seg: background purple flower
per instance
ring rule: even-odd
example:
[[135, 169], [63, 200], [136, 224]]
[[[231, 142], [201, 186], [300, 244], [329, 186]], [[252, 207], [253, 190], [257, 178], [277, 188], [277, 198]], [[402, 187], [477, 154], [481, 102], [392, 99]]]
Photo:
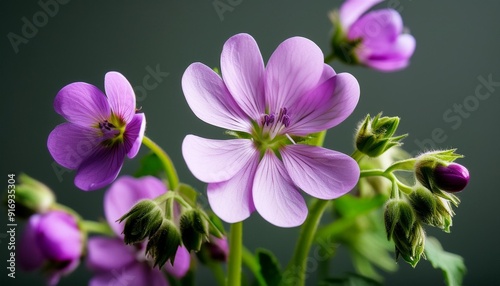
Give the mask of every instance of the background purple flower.
[[415, 49], [415, 41], [414, 37], [403, 32], [403, 23], [400, 15], [395, 9], [382, 9], [369, 12], [363, 15], [366, 11], [384, 0], [346, 0], [341, 7], [339, 12], [340, 22], [348, 39], [352, 41], [360, 39], [361, 43], [354, 49], [358, 60], [362, 63], [372, 68], [384, 71], [393, 71], [401, 69], [407, 66], [412, 55]]
[[347, 193], [356, 184], [359, 177], [359, 167], [353, 159], [344, 154], [319, 147], [301, 144], [309, 134], [328, 129], [338, 124], [351, 114], [359, 99], [359, 85], [353, 76], [346, 73], [336, 74], [332, 68], [323, 62], [324, 57], [319, 47], [308, 39], [298, 37], [290, 38], [279, 45], [265, 67], [258, 45], [250, 35], [239, 34], [232, 37], [225, 43], [221, 57], [222, 78], [210, 68], [200, 63], [192, 63], [183, 74], [182, 85], [186, 99], [191, 109], [200, 119], [210, 124], [234, 131], [238, 138], [230, 140], [210, 140], [191, 135], [186, 136], [183, 143], [183, 156], [191, 172], [200, 180], [208, 183], [208, 199], [213, 210], [221, 219], [231, 223], [245, 220], [255, 209], [269, 222], [278, 226], [289, 227], [300, 225], [307, 217], [307, 206], [298, 189], [320, 199], [332, 199]]
[[20, 267], [27, 271], [33, 271], [44, 267], [48, 273], [48, 284], [55, 285], [59, 282], [60, 277], [73, 271], [78, 266], [83, 249], [83, 236], [78, 227], [77, 222], [74, 217], [67, 213], [60, 211], [52, 211], [42, 214], [36, 214], [31, 216], [24, 230], [17, 253]]
[[145, 129], [146, 120], [144, 114], [136, 114], [135, 94], [130, 84], [123, 75], [117, 72], [108, 72], [105, 76], [105, 89], [107, 97], [96, 87], [90, 84], [82, 82], [71, 83], [60, 90], [55, 99], [54, 106], [56, 112], [63, 116], [69, 122], [58, 125], [49, 135], [47, 145], [50, 153], [57, 163], [69, 169], [76, 169], [75, 185], [83, 190], [95, 190], [110, 184], [117, 176], [123, 164], [125, 155], [132, 159], [137, 154], [141, 144]]

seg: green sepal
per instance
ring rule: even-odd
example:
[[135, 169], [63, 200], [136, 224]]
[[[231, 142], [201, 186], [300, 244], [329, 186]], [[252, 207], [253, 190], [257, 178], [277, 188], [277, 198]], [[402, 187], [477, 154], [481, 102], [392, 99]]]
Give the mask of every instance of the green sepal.
[[156, 233], [162, 224], [162, 222], [164, 215], [163, 210], [158, 205], [158, 204], [151, 200], [141, 200], [131, 208], [131, 210], [121, 217], [118, 221], [121, 222], [125, 221], [125, 224], [123, 232], [124, 236], [124, 242], [127, 244], [132, 244], [140, 242]]
[[175, 257], [178, 248], [181, 244], [181, 237], [179, 231], [173, 222], [164, 218], [160, 227], [153, 236], [150, 237], [146, 248], [146, 252], [151, 256], [154, 262], [154, 267], [159, 266], [157, 267], [161, 269], [169, 259], [172, 266], [174, 263]]

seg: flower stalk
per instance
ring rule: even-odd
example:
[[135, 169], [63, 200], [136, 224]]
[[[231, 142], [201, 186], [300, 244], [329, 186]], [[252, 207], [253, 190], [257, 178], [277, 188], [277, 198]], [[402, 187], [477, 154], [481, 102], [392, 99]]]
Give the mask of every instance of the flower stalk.
[[165, 151], [158, 145], [148, 137], [144, 136], [142, 143], [149, 148], [152, 152], [156, 154], [161, 161], [163, 165], [166, 175], [170, 190], [176, 190], [179, 184], [179, 179], [176, 171], [172, 161]]
[[242, 254], [242, 240], [243, 226], [243, 222], [238, 222], [231, 224], [230, 231], [229, 245], [230, 245], [229, 253], [228, 266], [228, 271], [227, 286], [241, 286], [241, 276]]

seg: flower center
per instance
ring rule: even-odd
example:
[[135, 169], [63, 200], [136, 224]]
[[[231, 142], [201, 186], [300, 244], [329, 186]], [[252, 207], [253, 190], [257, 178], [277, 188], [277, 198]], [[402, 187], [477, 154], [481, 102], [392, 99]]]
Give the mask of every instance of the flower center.
[[123, 138], [126, 124], [122, 119], [113, 114], [112, 114], [109, 120], [104, 120], [98, 123], [97, 127], [101, 130], [101, 135], [104, 139], [103, 144], [107, 146], [110, 146], [123, 141]]
[[260, 119], [259, 125], [255, 126], [252, 136], [255, 146], [262, 151], [269, 149], [276, 151], [281, 147], [287, 144], [291, 143], [295, 143], [289, 135], [282, 132], [285, 128], [289, 127], [291, 120], [291, 118], [286, 107], [282, 107], [277, 113], [271, 113], [262, 115]]

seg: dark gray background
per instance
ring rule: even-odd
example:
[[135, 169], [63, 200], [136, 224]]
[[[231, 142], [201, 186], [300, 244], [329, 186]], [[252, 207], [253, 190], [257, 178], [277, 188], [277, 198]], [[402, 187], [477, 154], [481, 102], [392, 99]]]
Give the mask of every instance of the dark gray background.
[[[60, 182], [52, 169], [52, 160], [46, 148], [46, 140], [50, 131], [64, 120], [52, 110], [53, 98], [61, 87], [75, 81], [85, 81], [102, 88], [104, 74], [112, 69], [123, 73], [135, 87], [142, 86], [148, 67], [170, 73], [154, 89], [138, 92], [138, 102], [147, 116], [147, 134], [169, 153], [177, 167], [181, 179], [204, 192], [204, 185], [196, 181], [186, 168], [180, 153], [181, 143], [186, 134], [191, 133], [211, 138], [223, 138], [223, 130], [209, 126], [196, 118], [187, 106], [181, 91], [180, 80], [185, 68], [192, 62], [199, 61], [211, 66], [218, 66], [221, 49], [225, 40], [236, 33], [247, 32], [255, 37], [266, 60], [279, 43], [291, 36], [304, 36], [316, 42], [325, 52], [329, 52], [328, 39], [331, 27], [326, 14], [341, 1], [280, 1], [218, 0], [233, 6], [221, 16], [214, 10], [213, 1], [68, 1], [44, 21], [42, 9], [37, 1], [4, 0], [0, 4], [0, 56], [0, 86], [3, 100], [1, 116], [1, 189], [6, 189], [7, 173], [23, 171], [41, 180], [54, 189], [60, 202], [69, 205], [89, 219], [98, 219], [103, 213], [101, 201], [104, 191], [81, 192], [72, 185], [74, 173], [66, 173]], [[460, 196], [462, 202], [455, 218], [451, 235], [427, 228], [429, 233], [439, 237], [445, 249], [463, 255], [468, 267], [465, 285], [498, 285], [498, 258], [500, 254], [498, 243], [498, 204], [500, 197], [497, 185], [499, 152], [498, 111], [500, 104], [500, 88], [496, 86], [487, 100], [474, 99], [478, 78], [491, 76], [494, 81], [500, 81], [499, 1], [396, 1], [390, 0], [377, 6], [396, 5], [401, 11], [405, 24], [417, 40], [417, 47], [410, 67], [401, 72], [384, 74], [364, 68], [333, 64], [337, 72], [347, 71], [355, 75], [361, 85], [362, 95], [358, 107], [350, 118], [328, 133], [326, 146], [347, 153], [352, 152], [352, 134], [357, 122], [368, 113], [375, 114], [383, 110], [386, 115], [397, 115], [401, 117], [400, 133], [411, 133], [404, 147], [410, 151], [420, 150], [417, 142], [427, 141], [427, 148], [458, 148], [458, 152], [467, 156], [459, 162], [470, 168], [471, 184]], [[255, 213], [245, 224], [245, 243], [251, 249], [261, 246], [272, 249], [283, 262], [290, 258], [298, 229], [281, 229], [268, 224]], [[415, 270], [401, 262], [399, 272], [387, 276], [387, 285], [443, 285], [440, 270], [434, 270], [427, 261], [422, 261]], [[18, 272], [15, 280], [6, 277], [7, 241], [1, 237], [0, 249], [2, 285], [42, 285], [39, 275]], [[19, 45], [17, 54], [7, 38], [8, 32], [22, 36], [23, 16], [33, 24], [33, 15], [39, 15], [37, 33], [27, 38], [27, 43]], [[61, 281], [61, 285], [85, 285], [91, 274], [81, 266], [74, 275]], [[456, 104], [465, 104], [470, 108], [467, 114], [459, 115], [461, 122], [446, 122], [443, 115]], [[344, 252], [340, 252], [339, 257], [332, 265], [332, 273], [337, 274], [352, 268]], [[435, 128], [440, 128], [445, 137], [430, 147], [429, 141]], [[127, 160], [121, 174], [132, 173], [137, 168], [137, 160]], [[0, 233], [6, 232], [6, 213], [1, 211]], [[202, 267], [201, 272], [207, 277], [201, 285], [209, 285], [212, 277]], [[314, 285], [314, 272], [308, 284]]]

